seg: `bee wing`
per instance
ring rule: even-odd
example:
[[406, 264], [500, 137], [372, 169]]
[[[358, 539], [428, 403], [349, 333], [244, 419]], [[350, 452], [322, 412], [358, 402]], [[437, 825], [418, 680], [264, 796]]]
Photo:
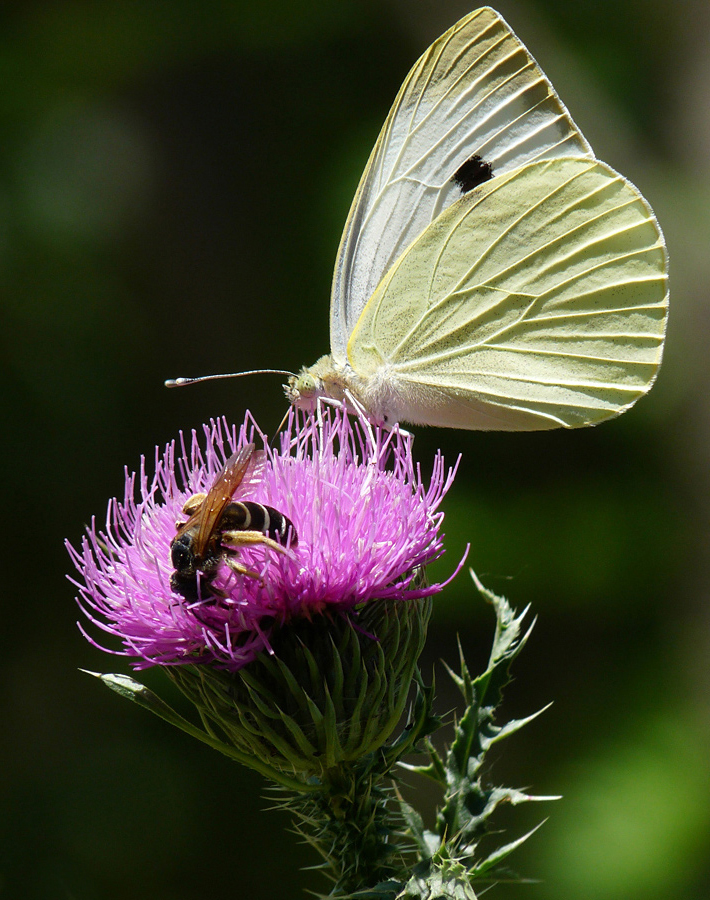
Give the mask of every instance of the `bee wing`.
[[661, 361], [667, 314], [667, 257], [663, 236], [649, 206], [633, 185], [600, 161], [569, 158], [535, 162], [478, 186], [444, 212], [396, 263], [368, 303], [348, 344], [348, 357], [355, 372], [368, 379], [385, 369], [400, 403], [396, 415], [403, 421], [472, 429], [530, 430], [593, 424], [623, 412], [651, 387]]
[[345, 363], [347, 341], [369, 298], [392, 265], [433, 220], [462, 196], [462, 188], [451, 178], [464, 163], [476, 154], [493, 167], [493, 178], [536, 160], [565, 156], [593, 157], [592, 151], [538, 65], [507, 24], [493, 9], [483, 8], [467, 15], [431, 45], [410, 71], [385, 122], [363, 174], [346, 223], [335, 268], [331, 302], [331, 351], [336, 362]]
[[266, 453], [262, 450], [254, 450], [250, 458], [244, 475], [232, 496], [233, 499], [238, 499], [253, 493], [256, 488], [263, 480], [267, 459]]
[[[250, 463], [254, 453], [254, 444], [249, 443], [235, 452], [227, 461], [211, 487], [201, 508], [192, 519], [199, 520], [199, 527], [195, 545], [195, 553], [199, 556], [203, 553], [225, 507], [230, 501], [241, 484], [250, 467]], [[188, 522], [185, 528], [192, 524]]]

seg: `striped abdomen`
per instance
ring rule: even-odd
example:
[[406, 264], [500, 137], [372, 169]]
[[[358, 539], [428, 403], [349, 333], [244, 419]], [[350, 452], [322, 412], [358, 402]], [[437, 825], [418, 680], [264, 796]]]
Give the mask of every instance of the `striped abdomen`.
[[232, 530], [239, 531], [257, 531], [277, 542], [284, 545], [288, 542], [293, 546], [297, 544], [297, 533], [290, 519], [274, 508], [269, 506], [250, 501], [231, 501], [225, 508], [220, 519], [220, 531]]

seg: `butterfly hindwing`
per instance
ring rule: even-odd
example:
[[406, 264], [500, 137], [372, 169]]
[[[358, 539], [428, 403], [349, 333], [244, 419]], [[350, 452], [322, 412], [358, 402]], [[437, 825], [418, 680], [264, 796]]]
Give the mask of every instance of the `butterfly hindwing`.
[[666, 255], [661, 232], [647, 203], [630, 183], [598, 160], [564, 157], [531, 164], [483, 183], [452, 205], [427, 229], [389, 271], [363, 311], [348, 344], [348, 361], [365, 381], [385, 372], [395, 399], [395, 415], [405, 421], [465, 428], [512, 430], [593, 424], [622, 412], [651, 387], [661, 358], [667, 308]]

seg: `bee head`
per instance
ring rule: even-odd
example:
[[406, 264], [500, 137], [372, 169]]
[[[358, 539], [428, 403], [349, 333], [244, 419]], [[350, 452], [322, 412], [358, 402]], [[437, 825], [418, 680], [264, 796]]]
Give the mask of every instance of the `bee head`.
[[188, 577], [194, 575], [197, 569], [195, 556], [190, 542], [187, 538], [186, 534], [174, 540], [171, 546], [171, 561], [176, 573], [183, 577]]

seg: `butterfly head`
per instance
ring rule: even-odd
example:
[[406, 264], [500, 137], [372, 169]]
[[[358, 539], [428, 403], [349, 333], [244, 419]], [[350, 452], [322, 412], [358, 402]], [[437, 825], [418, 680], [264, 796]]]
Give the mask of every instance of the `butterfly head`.
[[343, 373], [339, 369], [330, 355], [322, 356], [312, 367], [305, 367], [296, 375], [292, 375], [284, 386], [286, 396], [290, 403], [299, 408], [306, 409], [313, 409], [317, 400], [322, 397], [342, 402], [347, 384]]
[[322, 380], [314, 376], [305, 366], [298, 374], [290, 377], [287, 383], [283, 386], [286, 396], [290, 403], [298, 407], [309, 406], [322, 394]]

